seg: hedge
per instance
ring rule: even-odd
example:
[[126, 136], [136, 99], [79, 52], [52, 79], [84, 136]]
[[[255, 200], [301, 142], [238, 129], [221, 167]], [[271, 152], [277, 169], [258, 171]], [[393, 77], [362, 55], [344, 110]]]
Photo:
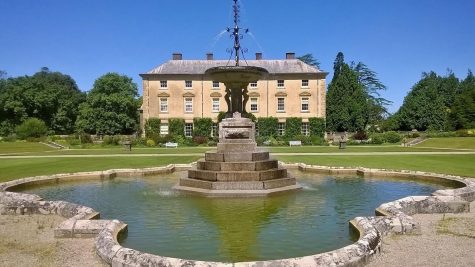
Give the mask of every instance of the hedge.
[[302, 118], [296, 117], [286, 118], [285, 132], [285, 136], [288, 138], [294, 138], [301, 135], [302, 127]]
[[211, 118], [194, 118], [193, 121], [193, 136], [209, 137], [211, 134], [212, 125], [213, 123]]
[[145, 136], [148, 138], [153, 135], [157, 135], [160, 134], [160, 124], [161, 122], [159, 118], [149, 118], [146, 122], [144, 126], [145, 132]]
[[184, 136], [184, 131], [185, 123], [184, 119], [176, 118], [172, 118], [168, 120], [169, 124], [169, 135], [176, 136]]
[[278, 119], [274, 117], [262, 117], [264, 118], [259, 118], [257, 121], [257, 125], [259, 133], [259, 136], [264, 137], [275, 137], [277, 136], [278, 126]]
[[325, 119], [323, 118], [311, 117], [313, 118], [309, 118], [309, 122], [310, 134], [312, 136], [317, 136], [323, 138], [325, 134]]

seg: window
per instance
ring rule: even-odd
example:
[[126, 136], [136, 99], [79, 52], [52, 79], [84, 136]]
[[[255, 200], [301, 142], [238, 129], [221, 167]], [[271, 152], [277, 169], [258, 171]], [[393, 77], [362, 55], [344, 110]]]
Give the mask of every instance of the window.
[[258, 98], [250, 98], [250, 108], [251, 112], [258, 112]]
[[257, 88], [257, 81], [253, 82], [250, 83], [250, 88]]
[[285, 98], [277, 98], [277, 112], [285, 112]]
[[302, 123], [301, 134], [305, 136], [309, 136], [310, 135], [309, 128], [309, 123]]
[[218, 98], [212, 98], [212, 112], [219, 112], [220, 110], [220, 99]]
[[301, 112], [309, 112], [309, 98], [307, 97], [302, 97], [301, 100]]
[[284, 84], [285, 86], [284, 81], [285, 80], [277, 80], [277, 87], [280, 88], [284, 88]]
[[167, 88], [167, 81], [165, 80], [161, 80], [160, 83], [160, 88]]
[[193, 124], [191, 123], [185, 123], [185, 136], [188, 137], [192, 137], [193, 128]]
[[217, 81], [213, 81], [212, 83], [212, 87], [215, 89], [219, 88], [220, 86], [219, 82]]
[[185, 113], [192, 113], [193, 111], [193, 98], [185, 98]]
[[168, 124], [160, 124], [160, 135], [168, 135], [169, 133]]
[[285, 123], [278, 123], [278, 135], [280, 136], [284, 136], [285, 134]]
[[168, 98], [160, 98], [160, 112], [168, 112]]
[[213, 137], [218, 136], [219, 132], [218, 134], [218, 125], [217, 123], [213, 123], [212, 125], [211, 132], [211, 136]]
[[309, 80], [302, 80], [301, 87], [306, 88], [310, 87], [309, 86]]
[[185, 88], [189, 89], [193, 87], [192, 85], [192, 81], [185, 81]]

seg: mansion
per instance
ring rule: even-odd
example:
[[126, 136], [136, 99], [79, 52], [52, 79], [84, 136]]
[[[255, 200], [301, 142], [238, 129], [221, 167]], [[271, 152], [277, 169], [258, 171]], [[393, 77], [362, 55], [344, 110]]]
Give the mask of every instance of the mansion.
[[[148, 118], [159, 118], [161, 122], [160, 130], [161, 134], [168, 134], [168, 118], [181, 118], [185, 120], [185, 136], [192, 136], [193, 118], [210, 118], [216, 123], [219, 112], [228, 110], [224, 97], [225, 93], [225, 85], [212, 80], [205, 74], [206, 70], [213, 67], [230, 65], [235, 62], [224, 60], [213, 60], [213, 54], [207, 54], [205, 60], [182, 60], [182, 54], [174, 53], [171, 60], [141, 75], [143, 82], [143, 102], [141, 110], [141, 127]], [[286, 53], [285, 59], [277, 60], [264, 60], [261, 53], [256, 53], [255, 60], [241, 61], [241, 65], [255, 66], [265, 68], [269, 73], [260, 80], [250, 83], [248, 87], [249, 100], [245, 109], [256, 117], [276, 117], [279, 121], [279, 133], [285, 128], [286, 117], [302, 117], [302, 134], [308, 135], [308, 118], [315, 117], [325, 118], [326, 88], [326, 73], [295, 58], [295, 53]], [[212, 128], [216, 130], [216, 125]]]

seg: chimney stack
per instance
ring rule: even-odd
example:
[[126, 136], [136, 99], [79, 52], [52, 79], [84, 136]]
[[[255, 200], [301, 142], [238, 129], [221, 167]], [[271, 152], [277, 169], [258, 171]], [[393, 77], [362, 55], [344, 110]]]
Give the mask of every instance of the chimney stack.
[[213, 56], [214, 58], [213, 54], [214, 53], [207, 53], [206, 55], [206, 59], [209, 60], [213, 60], [214, 59]]
[[262, 60], [262, 53], [259, 52], [255, 54], [256, 58], [256, 60]]
[[287, 52], [289, 53], [286, 53], [286, 59], [295, 59], [295, 53], [291, 52]]
[[180, 53], [173, 53], [172, 55], [172, 59], [175, 60], [182, 60], [182, 54]]

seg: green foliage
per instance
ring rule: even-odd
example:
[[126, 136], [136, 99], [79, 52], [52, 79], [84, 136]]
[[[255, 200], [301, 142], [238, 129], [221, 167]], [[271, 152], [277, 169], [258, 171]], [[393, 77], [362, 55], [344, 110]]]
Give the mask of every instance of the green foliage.
[[312, 56], [314, 55], [310, 53], [308, 53], [296, 58], [298, 59], [309, 65], [313, 66], [319, 69], [320, 69], [320, 62]]
[[247, 118], [251, 119], [252, 122], [256, 122], [257, 120], [257, 119], [253, 113], [246, 113], [241, 115], [245, 118]]
[[301, 135], [302, 123], [302, 118], [300, 117], [292, 117], [286, 119], [286, 124], [285, 134], [286, 138], [294, 138]]
[[139, 116], [137, 110], [140, 104], [136, 98], [138, 95], [137, 85], [132, 82], [132, 78], [114, 73], [107, 73], [96, 80], [92, 89], [87, 96], [86, 102], [80, 105], [80, 112], [76, 124], [77, 130], [93, 134], [107, 134], [111, 135], [118, 134], [132, 134], [137, 128]]
[[193, 121], [193, 136], [208, 137], [211, 135], [212, 123], [213, 125], [212, 119], [210, 118], [194, 118]]
[[221, 111], [221, 112], [218, 113], [217, 118], [219, 124], [226, 116], [226, 112]]
[[323, 138], [325, 134], [325, 119], [323, 118], [311, 117], [313, 118], [309, 118], [310, 135], [313, 136], [317, 136]]
[[458, 90], [458, 94], [455, 96], [453, 105], [449, 116], [452, 124], [453, 128], [458, 129], [468, 129], [475, 128], [475, 77], [471, 71], [469, 71], [467, 76], [464, 81], [461, 82]]
[[385, 142], [390, 143], [397, 143], [401, 142], [402, 138], [402, 136], [396, 132], [392, 131], [387, 132], [383, 133], [383, 137], [385, 141]]
[[145, 123], [144, 127], [145, 131], [145, 136], [148, 138], [152, 136], [153, 135], [159, 135], [160, 133], [160, 124], [161, 122], [159, 118], [149, 118]]
[[121, 141], [121, 137], [117, 135], [111, 136], [107, 135], [103, 137], [103, 142], [102, 144], [107, 146], [109, 145], [116, 146], [114, 145], [119, 145]]
[[368, 136], [366, 132], [364, 131], [357, 131], [352, 137], [353, 140], [367, 140], [368, 138]]
[[149, 138], [146, 142], [146, 146], [151, 147], [157, 146], [156, 145], [156, 144], [154, 140], [150, 139]]
[[45, 123], [45, 122], [39, 119], [35, 118], [30, 118], [26, 120], [23, 123], [16, 127], [16, 132], [17, 136], [21, 139], [36, 138], [45, 137], [48, 132], [48, 128]]
[[78, 105], [84, 101], [85, 95], [78, 88], [75, 82], [70, 76], [57, 72], [52, 72], [44, 68], [32, 76], [27, 76], [5, 79], [0, 77], [0, 118], [0, 135], [6, 135], [12, 132], [15, 127], [28, 118], [38, 118], [45, 122], [48, 127], [56, 133], [61, 134], [73, 133], [74, 125], [78, 112]]
[[275, 137], [277, 136], [278, 124], [278, 119], [274, 117], [262, 117], [257, 120], [257, 125], [259, 132], [259, 136], [264, 137]]
[[194, 136], [192, 139], [195, 144], [200, 145], [207, 144], [208, 142], [208, 137], [204, 136]]
[[371, 138], [371, 143], [374, 144], [383, 144], [385, 141], [385, 139], [382, 133], [373, 133], [370, 138]]
[[185, 123], [184, 119], [176, 118], [172, 118], [168, 120], [169, 124], [169, 134], [173, 136], [174, 138], [179, 136], [184, 137], [184, 131]]
[[364, 130], [368, 122], [368, 116], [369, 112], [367, 98], [363, 85], [358, 82], [358, 76], [343, 60], [343, 55], [339, 53], [335, 62], [335, 75], [328, 88], [327, 99], [327, 122], [327, 129], [331, 131], [337, 131], [341, 132], [346, 131], [352, 131]]

